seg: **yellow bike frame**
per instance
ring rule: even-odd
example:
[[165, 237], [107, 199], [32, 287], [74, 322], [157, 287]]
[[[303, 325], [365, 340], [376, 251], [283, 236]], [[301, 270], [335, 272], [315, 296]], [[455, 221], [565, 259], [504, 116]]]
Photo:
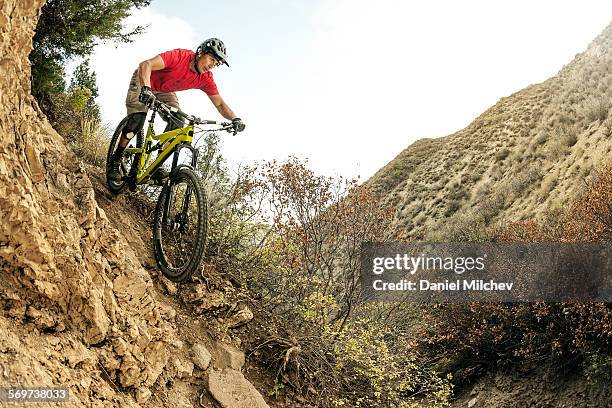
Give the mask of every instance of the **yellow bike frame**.
[[[176, 149], [176, 147], [184, 143], [191, 144], [193, 137], [194, 126], [191, 124], [185, 127], [156, 135], [154, 131], [153, 121], [149, 121], [147, 132], [142, 148], [128, 148], [124, 151], [129, 154], [140, 154], [135, 182], [137, 185], [147, 183], [151, 176]], [[154, 152], [159, 150], [159, 146], [165, 146], [165, 148], [159, 154], [156, 160], [149, 164]], [[151, 147], [154, 141], [158, 141], [157, 147], [151, 150]]]

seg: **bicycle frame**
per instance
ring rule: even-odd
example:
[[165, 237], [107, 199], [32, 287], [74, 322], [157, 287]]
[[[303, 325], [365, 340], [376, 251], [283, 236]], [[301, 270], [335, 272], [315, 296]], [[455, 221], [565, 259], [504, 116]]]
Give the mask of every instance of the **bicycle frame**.
[[[191, 167], [195, 169], [197, 164], [198, 150], [191, 145], [193, 139], [194, 129], [194, 125], [190, 124], [185, 127], [156, 135], [154, 129], [154, 122], [157, 110], [153, 110], [150, 118], [144, 143], [142, 148], [128, 148], [124, 151], [129, 154], [140, 154], [137, 170], [134, 181], [136, 185], [147, 183], [152, 174], [160, 167], [171, 154], [175, 154], [172, 165], [172, 171], [177, 167], [179, 155], [182, 148], [188, 148], [192, 153]], [[148, 166], [154, 152], [160, 150], [162, 145], [165, 145], [165, 149], [160, 152], [156, 160]], [[159, 142], [153, 146], [154, 141]]]

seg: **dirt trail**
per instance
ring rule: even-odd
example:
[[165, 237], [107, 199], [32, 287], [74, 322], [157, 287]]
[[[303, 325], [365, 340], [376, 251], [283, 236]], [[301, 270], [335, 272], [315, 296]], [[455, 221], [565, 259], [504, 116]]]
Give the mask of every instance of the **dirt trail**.
[[[151, 226], [153, 218], [154, 203], [142, 194], [125, 192], [117, 197], [109, 193], [105, 186], [104, 176], [99, 168], [88, 166], [88, 173], [96, 194], [97, 201], [107, 214], [113, 225], [129, 242], [131, 247], [137, 254], [143, 268], [148, 271], [153, 283], [156, 302], [175, 311], [172, 321], [172, 326], [184, 347], [174, 352], [175, 366], [178, 370], [178, 376], [169, 380], [164, 389], [158, 387], [152, 395], [164, 406], [175, 400], [189, 400], [202, 406], [218, 407], [210, 391], [215, 391], [216, 383], [210, 384], [211, 375], [219, 382], [224, 383], [221, 392], [227, 389], [227, 382], [237, 381], [241, 390], [238, 395], [239, 402], [235, 402], [230, 406], [263, 406], [252, 386], [235, 372], [244, 371], [248, 377], [251, 372], [255, 378], [260, 380], [266, 375], [259, 372], [257, 367], [245, 366], [245, 354], [240, 350], [241, 340], [228, 329], [226, 321], [234, 319], [240, 309], [230, 294], [234, 291], [232, 284], [217, 273], [211, 265], [205, 265], [202, 269], [205, 275], [195, 275], [190, 282], [177, 285], [164, 278], [155, 265], [151, 242]], [[198, 350], [209, 353], [210, 368], [203, 369]], [[170, 392], [168, 387], [181, 392]]]

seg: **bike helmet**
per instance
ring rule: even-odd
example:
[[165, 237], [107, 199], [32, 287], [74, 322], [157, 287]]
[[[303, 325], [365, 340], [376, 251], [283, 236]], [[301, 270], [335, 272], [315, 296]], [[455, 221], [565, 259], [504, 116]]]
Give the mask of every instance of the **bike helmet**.
[[196, 61], [199, 56], [206, 53], [211, 53], [222, 63], [228, 66], [227, 59], [227, 51], [223, 41], [217, 38], [210, 38], [200, 44], [196, 50], [194, 57], [194, 64], [197, 70], [197, 65]]

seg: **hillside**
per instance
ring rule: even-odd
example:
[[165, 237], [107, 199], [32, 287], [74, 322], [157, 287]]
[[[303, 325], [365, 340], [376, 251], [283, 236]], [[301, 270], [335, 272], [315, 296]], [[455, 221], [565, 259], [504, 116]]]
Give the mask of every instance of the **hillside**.
[[469, 232], [503, 221], [514, 221], [541, 215], [543, 211], [561, 207], [583, 187], [591, 174], [606, 159], [612, 158], [612, 116], [612, 23], [588, 47], [586, 51], [579, 54], [555, 76], [542, 83], [530, 86], [500, 100], [479, 116], [466, 128], [445, 137], [419, 140], [404, 150], [366, 182], [383, 197], [383, 204], [396, 209], [394, 223], [405, 228], [407, 233], [416, 238], [434, 239], [439, 238], [479, 238]]

